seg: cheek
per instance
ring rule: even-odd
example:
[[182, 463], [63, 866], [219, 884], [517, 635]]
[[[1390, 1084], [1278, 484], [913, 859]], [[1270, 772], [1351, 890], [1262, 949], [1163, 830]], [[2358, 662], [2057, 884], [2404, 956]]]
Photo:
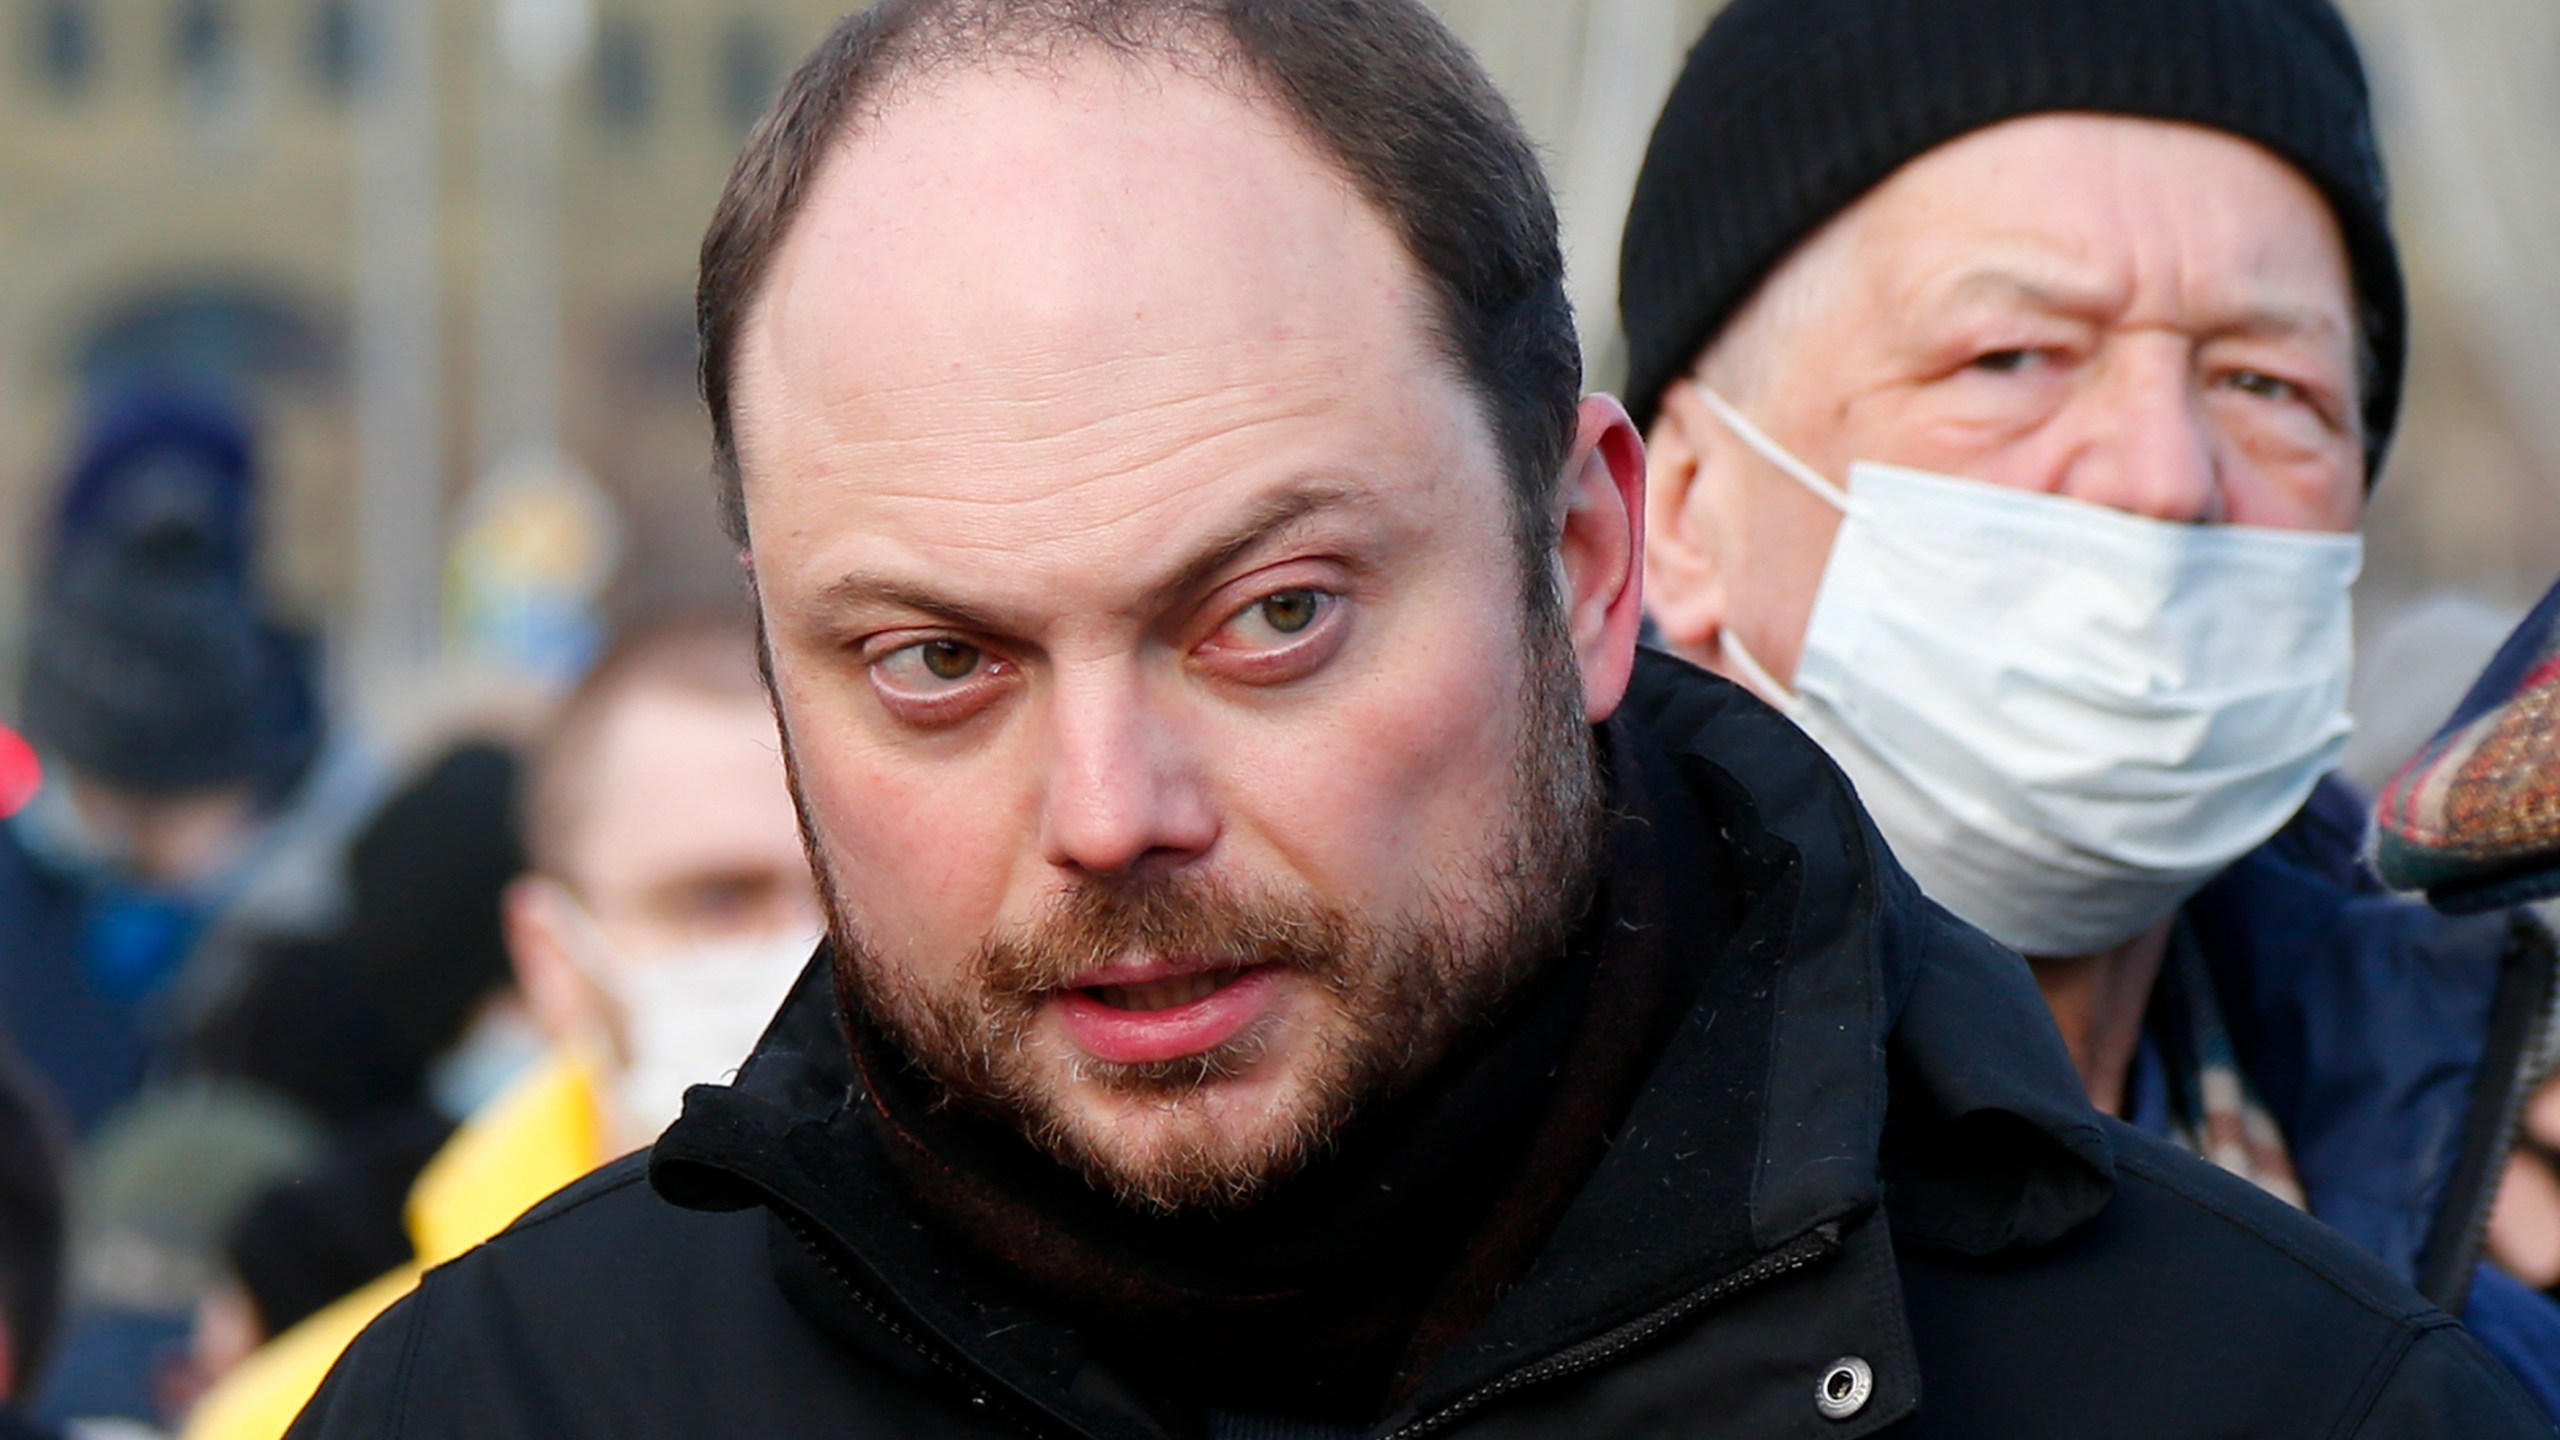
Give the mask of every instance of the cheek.
[[2285, 518], [2300, 529], [2343, 534], [2356, 529], [2364, 522], [2368, 501], [2365, 480], [2364, 456], [2361, 445], [2341, 443], [2320, 459], [2300, 467], [2294, 493], [2299, 498], [2294, 513]]
[[1009, 879], [1034, 842], [1024, 806], [998, 782], [1017, 772], [998, 754], [921, 758], [875, 741], [826, 705], [787, 702], [797, 769], [810, 816], [837, 898], [878, 952], [927, 978], [955, 972], [997, 924]]
[[1839, 513], [1783, 476], [1762, 476], [1744, 513], [1729, 560], [1732, 623], [1755, 658], [1781, 678], [1792, 676], [1840, 522]]
[[1405, 647], [1347, 682], [1339, 694], [1283, 733], [1259, 726], [1221, 739], [1219, 767], [1230, 844], [1271, 852], [1291, 877], [1331, 901], [1374, 916], [1413, 915], [1429, 892], [1445, 895], [1460, 887], [1445, 882], [1488, 846], [1517, 788], [1513, 772], [1523, 684], [1516, 633], [1508, 626], [1439, 626], [1428, 641]]

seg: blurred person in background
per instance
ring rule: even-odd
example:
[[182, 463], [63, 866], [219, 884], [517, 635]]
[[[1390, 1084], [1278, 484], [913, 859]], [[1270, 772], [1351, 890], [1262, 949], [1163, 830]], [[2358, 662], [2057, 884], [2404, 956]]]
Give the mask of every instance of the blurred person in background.
[[195, 391], [147, 389], [112, 396], [91, 420], [33, 573], [17, 725], [42, 759], [43, 785], [0, 832], [0, 1025], [62, 1098], [76, 1132], [86, 1134], [171, 1054], [182, 994], [222, 967], [244, 933], [320, 924], [339, 903], [328, 877], [346, 836], [372, 796], [353, 752], [326, 747], [312, 648], [277, 619], [256, 578], [258, 464], [247, 421], [225, 400]]
[[526, 865], [519, 830], [521, 764], [511, 742], [473, 735], [433, 752], [367, 820], [345, 854], [345, 918], [318, 934], [263, 936], [233, 985], [213, 1001], [189, 1037], [189, 1066], [258, 1083], [288, 1096], [333, 1130], [356, 1126], [382, 1114], [427, 1109], [458, 1119], [503, 1085], [531, 1047], [503, 938], [502, 895]]
[[24, 1406], [44, 1369], [61, 1303], [67, 1232], [59, 1134], [32, 1077], [0, 1041], [0, 1440], [49, 1440], [50, 1432], [37, 1427]]
[[[336, 873], [344, 842], [374, 796], [370, 765], [322, 723], [313, 646], [283, 621], [262, 586], [257, 560], [263, 478], [248, 416], [226, 396], [204, 388], [150, 383], [111, 391], [91, 413], [33, 560], [15, 726], [38, 758], [36, 790], [0, 829], [0, 1030], [60, 1101], [77, 1143], [72, 1308], [41, 1406], [48, 1413], [150, 1416], [153, 1356], [184, 1328], [204, 1253], [241, 1199], [309, 1149], [304, 1123], [283, 1100], [178, 1086], [192, 1013], [239, 971], [254, 935], [326, 925], [344, 904]], [[167, 1082], [158, 1118], [135, 1111], [152, 1078]]]
[[159, 1074], [93, 1132], [83, 1153], [70, 1323], [43, 1410], [58, 1420], [120, 1418], [154, 1424], [182, 1413], [208, 1377], [262, 1338], [406, 1261], [411, 1251], [401, 1212], [408, 1187], [460, 1117], [510, 1077], [538, 1045], [514, 995], [501, 935], [501, 893], [525, 863], [516, 835], [516, 757], [500, 743], [466, 740], [433, 757], [366, 821], [338, 868], [347, 913], [320, 934], [247, 935]]
[[525, 1070], [543, 1043], [515, 989], [502, 934], [502, 895], [526, 867], [517, 831], [519, 763], [511, 746], [470, 738], [436, 755], [369, 820], [346, 861], [351, 907], [345, 924], [323, 936], [278, 938], [258, 947], [238, 992], [216, 1010], [196, 1040], [194, 1063], [201, 1073], [244, 1081], [289, 1098], [326, 1132], [317, 1160], [251, 1197], [221, 1241], [225, 1276], [196, 1308], [192, 1353], [176, 1399], [218, 1377], [260, 1343], [413, 1258], [404, 1203], [420, 1171], [461, 1120]]
[[609, 1159], [648, 1144], [678, 1112], [686, 1085], [720, 1079], [743, 1059], [817, 946], [823, 921], [784, 780], [775, 725], [757, 674], [753, 630], [740, 618], [682, 618], [638, 626], [616, 641], [562, 708], [528, 778], [525, 833], [532, 867], [506, 893], [506, 935], [524, 1005], [550, 1049], [531, 1071], [489, 1103], [431, 1163], [408, 1199], [415, 1261], [310, 1318], [253, 1357], [200, 1404], [185, 1433], [197, 1440], [280, 1436], [345, 1345], [374, 1315], [414, 1285], [418, 1272], [476, 1245], [544, 1195]]
[[2348, 730], [2349, 608], [2366, 497], [2398, 413], [2406, 348], [2403, 295], [2359, 56], [2329, 0], [1736, 0], [1696, 47], [1654, 133], [1623, 240], [1622, 305], [1631, 351], [1630, 407], [1649, 433], [1646, 600], [1663, 642], [1778, 704], [1846, 770], [1894, 851], [1933, 899], [2026, 955], [2094, 1103], [2187, 1146], [2336, 1226], [2451, 1311], [2560, 1410], [2560, 1308], [2476, 1262], [2513, 1115], [2537, 1047], [2553, 960], [2545, 932], [2516, 913], [2448, 920], [2385, 892], [2362, 863], [2364, 803], [2330, 775]]

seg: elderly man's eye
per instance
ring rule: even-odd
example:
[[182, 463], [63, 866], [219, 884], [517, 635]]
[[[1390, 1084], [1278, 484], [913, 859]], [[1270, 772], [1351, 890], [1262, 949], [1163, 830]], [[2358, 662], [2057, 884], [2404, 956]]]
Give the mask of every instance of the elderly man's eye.
[[2040, 352], [2027, 348], [2012, 348], [1989, 351], [1977, 356], [1970, 363], [1970, 368], [1996, 374], [2015, 374], [2031, 368], [2040, 357]]
[[2286, 401], [2303, 398], [2306, 393], [2302, 387], [2288, 380], [2257, 371], [2239, 371], [2231, 374], [2226, 381], [2232, 388], [2260, 399]]

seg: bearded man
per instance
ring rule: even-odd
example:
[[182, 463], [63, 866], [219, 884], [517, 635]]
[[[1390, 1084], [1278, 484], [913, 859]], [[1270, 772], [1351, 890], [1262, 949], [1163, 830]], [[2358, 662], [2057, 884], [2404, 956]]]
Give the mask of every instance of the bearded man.
[[1746, 692], [1661, 657], [1637, 660], [1643, 456], [1623, 410], [1581, 387], [1551, 200], [1517, 121], [1419, 0], [893, 0], [845, 23], [804, 66], [749, 143], [703, 248], [703, 368], [731, 525], [756, 581], [776, 709], [833, 936], [733, 1086], [697, 1090], [647, 1162], [607, 1167], [425, 1282], [350, 1351], [295, 1435], [1865, 1435], [2316, 1434], [2534, 1434], [2530, 1405], [2464, 1333], [2335, 1237], [2237, 1182], [2089, 1111], [2017, 959], [1919, 899], [1819, 752]]

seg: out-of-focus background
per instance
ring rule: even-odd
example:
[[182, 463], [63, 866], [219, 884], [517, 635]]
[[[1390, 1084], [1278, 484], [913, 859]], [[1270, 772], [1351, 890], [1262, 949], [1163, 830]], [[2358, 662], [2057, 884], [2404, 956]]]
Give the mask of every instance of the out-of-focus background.
[[[231, 388], [253, 408], [267, 471], [265, 569], [277, 595], [324, 634], [331, 692], [373, 718], [413, 718], [419, 684], [438, 665], [507, 646], [491, 587], [584, 583], [601, 550], [628, 588], [714, 588], [727, 577], [704, 510], [704, 426], [691, 394], [690, 266], [701, 225], [739, 140], [788, 67], [844, 7], [834, 0], [12, 0], [0, 10], [0, 538], [18, 570], [91, 404], [137, 377], [176, 372]], [[2367, 594], [2370, 634], [2407, 605], [2445, 591], [2505, 612], [2560, 569], [2560, 272], [2549, 260], [2560, 193], [2560, 9], [2540, 0], [2349, 0], [2382, 102], [2419, 315], [2410, 419], [2377, 502]], [[1595, 383], [1615, 374], [1615, 235], [1657, 101], [1715, 0], [1439, 0], [1513, 95], [1552, 158]], [[0, 673], [15, 673], [26, 586], [0, 584]]]
[[[690, 316], [695, 245], [738, 144], [786, 74], [847, 0], [0, 0], [0, 816], [27, 805], [0, 856], [0, 1043], [50, 1091], [71, 1196], [69, 1310], [40, 1409], [102, 1435], [169, 1428], [228, 1355], [407, 1254], [399, 1197], [456, 1120], [528, 1053], [496, 927], [496, 888], [525, 863], [512, 827], [515, 749], [622, 616], [738, 605], [737, 565], [714, 530]], [[2549, 0], [2346, 0], [2378, 91], [2417, 317], [2409, 410], [2370, 522], [2351, 773], [2370, 783], [2431, 730], [2560, 561], [2560, 10]], [[1613, 387], [1623, 363], [1615, 313], [1617, 231], [1658, 103], [1717, 0], [1434, 0], [1508, 89], [1551, 161], [1594, 387]], [[38, 673], [99, 792], [67, 805], [17, 742]], [[171, 759], [81, 719], [149, 699], [186, 754]], [[21, 1152], [0, 1123], [0, 1183]], [[21, 1256], [0, 1232], [0, 1281]]]

